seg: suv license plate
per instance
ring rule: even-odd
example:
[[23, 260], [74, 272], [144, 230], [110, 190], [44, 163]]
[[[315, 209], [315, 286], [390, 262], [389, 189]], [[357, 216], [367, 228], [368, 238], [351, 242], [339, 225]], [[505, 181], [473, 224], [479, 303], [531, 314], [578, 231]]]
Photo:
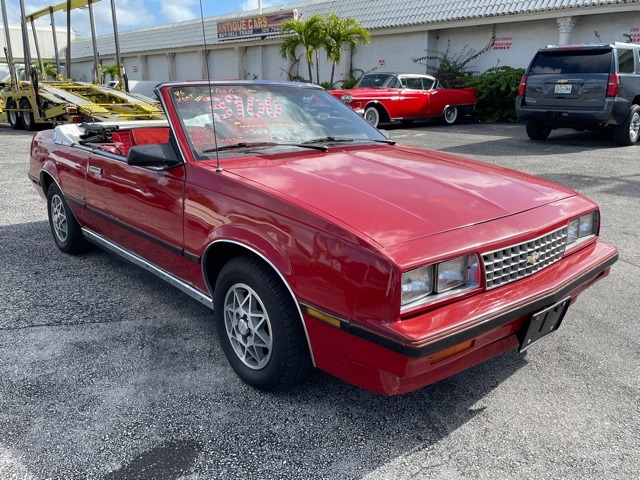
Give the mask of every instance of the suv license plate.
[[532, 315], [527, 332], [519, 348], [519, 352], [523, 352], [532, 345], [539, 340], [550, 333], [558, 329], [562, 321], [570, 303], [571, 298], [569, 297], [543, 310]]
[[572, 85], [562, 84], [556, 84], [555, 86], [554, 93], [559, 94], [570, 94], [572, 91]]

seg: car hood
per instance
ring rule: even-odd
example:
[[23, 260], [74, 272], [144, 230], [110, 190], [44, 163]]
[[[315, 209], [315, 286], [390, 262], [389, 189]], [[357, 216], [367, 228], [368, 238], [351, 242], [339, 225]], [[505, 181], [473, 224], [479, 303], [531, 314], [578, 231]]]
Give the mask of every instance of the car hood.
[[247, 162], [225, 169], [251, 182], [294, 198], [315, 213], [321, 213], [330, 220], [349, 227], [384, 247], [447, 231], [512, 215], [574, 195], [573, 191], [536, 177], [478, 162], [436, 152], [399, 147], [376, 146], [368, 148], [335, 148], [324, 154], [315, 154], [276, 160], [258, 165]]

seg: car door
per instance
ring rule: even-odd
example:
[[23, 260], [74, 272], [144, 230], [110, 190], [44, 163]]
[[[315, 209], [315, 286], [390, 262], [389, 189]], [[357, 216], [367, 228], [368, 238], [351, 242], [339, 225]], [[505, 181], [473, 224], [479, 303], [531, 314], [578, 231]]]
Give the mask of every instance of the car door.
[[406, 82], [406, 88], [403, 89], [403, 95], [402, 108], [397, 116], [405, 118], [416, 118], [428, 116], [429, 106], [429, 96], [423, 85], [422, 78], [418, 77], [404, 77], [402, 82]]
[[190, 281], [186, 261], [182, 254], [184, 242], [183, 227], [183, 205], [185, 174], [184, 164], [165, 170], [160, 170], [147, 167], [128, 165], [123, 157], [105, 154], [92, 153], [89, 158], [86, 180], [86, 196], [87, 208], [93, 215], [94, 221], [99, 233], [113, 243], [186, 281]]

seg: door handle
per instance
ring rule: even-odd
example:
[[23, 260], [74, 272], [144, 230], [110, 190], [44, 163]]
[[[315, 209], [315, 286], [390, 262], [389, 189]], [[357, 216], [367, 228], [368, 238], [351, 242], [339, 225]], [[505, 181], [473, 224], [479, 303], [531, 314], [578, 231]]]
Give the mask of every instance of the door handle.
[[102, 175], [102, 169], [98, 167], [93, 166], [89, 166], [88, 171], [92, 174], [99, 177], [100, 176]]

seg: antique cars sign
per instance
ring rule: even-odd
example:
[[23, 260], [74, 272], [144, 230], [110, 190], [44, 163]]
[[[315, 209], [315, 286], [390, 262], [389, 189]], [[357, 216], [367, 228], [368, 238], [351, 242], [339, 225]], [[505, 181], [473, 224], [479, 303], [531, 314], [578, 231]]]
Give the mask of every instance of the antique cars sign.
[[239, 18], [227, 21], [217, 22], [217, 35], [218, 39], [234, 39], [255, 36], [276, 34], [280, 32], [280, 25], [284, 20], [295, 18], [297, 14], [296, 10], [274, 14], [251, 17]]
[[156, 89], [169, 121], [62, 125], [36, 134], [32, 142], [29, 178], [46, 201], [53, 241], [62, 252], [78, 255], [90, 241], [153, 273], [211, 309], [219, 344], [237, 375], [253, 387], [268, 390], [289, 388], [306, 378], [314, 366], [355, 385], [384, 394], [399, 394], [420, 388], [511, 349], [525, 350], [557, 330], [579, 294], [608, 274], [618, 255], [616, 248], [601, 241], [599, 206], [576, 192], [540, 178], [443, 153], [400, 146], [320, 87], [299, 83], [230, 81], [162, 84]]

